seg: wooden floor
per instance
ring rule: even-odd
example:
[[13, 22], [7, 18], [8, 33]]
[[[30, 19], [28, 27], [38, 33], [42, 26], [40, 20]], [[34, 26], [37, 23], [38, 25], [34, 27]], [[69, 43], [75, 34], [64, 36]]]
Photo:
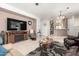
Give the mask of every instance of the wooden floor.
[[[15, 43], [14, 45], [13, 43], [13, 49], [15, 49], [22, 53], [24, 55], [26, 55], [30, 52], [34, 50], [38, 47], [39, 47], [39, 40], [43, 38], [44, 37], [40, 38], [40, 36], [36, 41], [30, 40], [31, 39], [23, 41]], [[58, 41], [62, 43], [63, 43], [64, 35], [63, 37], [53, 36], [52, 37], [54, 41]]]

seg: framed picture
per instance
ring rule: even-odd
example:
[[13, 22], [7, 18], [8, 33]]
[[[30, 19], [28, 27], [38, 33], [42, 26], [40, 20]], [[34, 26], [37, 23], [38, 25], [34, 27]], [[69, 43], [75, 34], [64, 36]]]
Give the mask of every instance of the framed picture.
[[32, 25], [32, 21], [28, 21], [28, 24], [31, 25]]

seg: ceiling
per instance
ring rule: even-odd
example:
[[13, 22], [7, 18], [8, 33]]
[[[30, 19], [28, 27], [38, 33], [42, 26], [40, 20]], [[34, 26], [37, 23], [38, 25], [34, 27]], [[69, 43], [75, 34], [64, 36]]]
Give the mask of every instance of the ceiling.
[[40, 18], [40, 19], [44, 19], [53, 17], [58, 16], [60, 11], [62, 11], [62, 14], [67, 16], [68, 15], [72, 14], [76, 12], [78, 12], [79, 8], [79, 4], [77, 3], [39, 3], [39, 5], [35, 5], [35, 3], [6, 3], [9, 5], [17, 8], [21, 10], [32, 14]]

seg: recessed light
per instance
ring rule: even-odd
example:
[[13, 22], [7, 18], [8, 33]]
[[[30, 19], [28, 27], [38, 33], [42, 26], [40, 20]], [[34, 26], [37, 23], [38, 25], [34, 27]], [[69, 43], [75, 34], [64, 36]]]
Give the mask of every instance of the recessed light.
[[38, 4], [40, 3], [35, 3], [36, 6], [40, 5]]
[[70, 9], [70, 7], [66, 7], [66, 9]]

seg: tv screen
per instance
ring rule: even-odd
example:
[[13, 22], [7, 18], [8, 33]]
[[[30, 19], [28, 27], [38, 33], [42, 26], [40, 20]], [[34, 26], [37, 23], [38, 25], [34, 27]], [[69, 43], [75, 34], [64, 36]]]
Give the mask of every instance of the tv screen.
[[16, 19], [8, 18], [7, 19], [7, 30], [27, 30], [27, 22], [25, 21], [21, 21]]

